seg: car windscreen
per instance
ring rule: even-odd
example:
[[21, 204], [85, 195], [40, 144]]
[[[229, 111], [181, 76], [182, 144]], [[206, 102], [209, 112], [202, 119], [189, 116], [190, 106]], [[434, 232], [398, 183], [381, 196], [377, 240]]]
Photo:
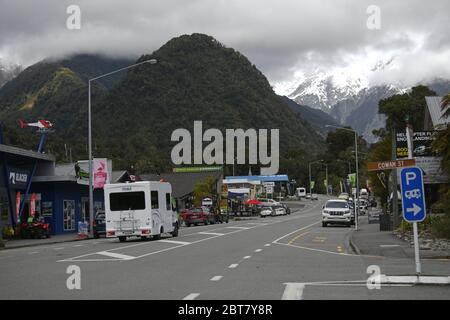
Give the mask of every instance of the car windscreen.
[[113, 211], [137, 210], [145, 210], [145, 195], [144, 191], [138, 191], [136, 192], [125, 192], [111, 193], [109, 197], [110, 199], [110, 210]]
[[329, 202], [328, 201], [325, 207], [328, 208], [344, 208], [342, 209], [348, 208], [348, 204], [344, 202], [332, 201]]

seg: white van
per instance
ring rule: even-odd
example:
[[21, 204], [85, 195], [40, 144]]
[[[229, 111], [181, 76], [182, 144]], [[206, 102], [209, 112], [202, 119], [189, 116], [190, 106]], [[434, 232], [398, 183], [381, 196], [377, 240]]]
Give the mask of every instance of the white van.
[[144, 181], [144, 182], [109, 184], [104, 185], [105, 209], [106, 237], [111, 238], [118, 237], [121, 242], [125, 241], [127, 237], [134, 236], [138, 236], [144, 239], [151, 237], [156, 238], [160, 238], [162, 233], [170, 233], [174, 237], [178, 236], [178, 232], [179, 228], [177, 216], [172, 207], [171, 196], [171, 185], [167, 182], [162, 182]]
[[305, 198], [306, 196], [306, 188], [302, 187], [300, 187], [296, 189], [296, 196], [299, 198]]

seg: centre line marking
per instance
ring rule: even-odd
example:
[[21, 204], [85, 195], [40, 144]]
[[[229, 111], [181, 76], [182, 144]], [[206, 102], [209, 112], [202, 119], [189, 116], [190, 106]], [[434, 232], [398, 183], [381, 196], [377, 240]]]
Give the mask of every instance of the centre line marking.
[[254, 250], [254, 252], [261, 252], [263, 250], [261, 249], [258, 249]]
[[272, 246], [270, 245], [272, 244], [266, 244], [263, 246], [268, 247]]
[[161, 239], [163, 240], [158, 240], [158, 242], [170, 243], [174, 244], [183, 245], [187, 245], [191, 244], [191, 242], [187, 242], [179, 241], [171, 240]]
[[127, 255], [117, 253], [113, 252], [104, 251], [100, 252], [95, 253], [101, 255], [102, 255], [114, 258], [125, 260], [130, 260], [135, 259], [135, 257]]
[[238, 267], [239, 264], [231, 264], [228, 268], [232, 269]]
[[62, 250], [65, 248], [63, 247], [56, 247], [58, 248], [54, 248], [54, 250]]
[[222, 279], [224, 277], [222, 276], [218, 275], [220, 276], [215, 276], [210, 279], [210, 281], [218, 281]]
[[250, 256], [247, 256], [243, 257], [243, 259], [250, 259], [252, 257]]
[[212, 235], [221, 236], [225, 235], [224, 233], [220, 233], [208, 232], [199, 232], [198, 234], [208, 235]]
[[188, 295], [181, 300], [193, 300], [197, 298], [200, 294], [198, 293], [192, 293]]
[[252, 228], [246, 227], [226, 227], [224, 228], [233, 229], [238, 229], [247, 230]]

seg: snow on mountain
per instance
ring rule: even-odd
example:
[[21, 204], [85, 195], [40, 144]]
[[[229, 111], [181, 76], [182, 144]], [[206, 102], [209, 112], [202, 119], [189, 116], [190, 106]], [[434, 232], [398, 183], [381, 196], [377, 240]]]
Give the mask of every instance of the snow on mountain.
[[16, 64], [5, 62], [0, 59], [0, 87], [1, 87], [7, 82], [16, 76], [22, 71], [22, 67]]

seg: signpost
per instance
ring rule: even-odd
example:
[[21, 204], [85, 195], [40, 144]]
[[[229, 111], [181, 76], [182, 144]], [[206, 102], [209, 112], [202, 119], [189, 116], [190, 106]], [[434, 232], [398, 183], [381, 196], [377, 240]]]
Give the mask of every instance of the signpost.
[[410, 167], [415, 165], [415, 159], [407, 159], [403, 160], [394, 160], [388, 161], [374, 162], [370, 162], [367, 164], [368, 170], [369, 171], [392, 170], [391, 169], [406, 167]]
[[413, 227], [415, 251], [415, 256], [416, 270], [417, 274], [421, 274], [421, 268], [419, 252], [418, 233], [417, 222], [420, 222], [424, 220], [426, 216], [426, 207], [422, 171], [419, 167], [403, 168], [400, 173], [401, 179], [401, 189], [403, 212], [403, 216], [405, 221], [413, 223]]

